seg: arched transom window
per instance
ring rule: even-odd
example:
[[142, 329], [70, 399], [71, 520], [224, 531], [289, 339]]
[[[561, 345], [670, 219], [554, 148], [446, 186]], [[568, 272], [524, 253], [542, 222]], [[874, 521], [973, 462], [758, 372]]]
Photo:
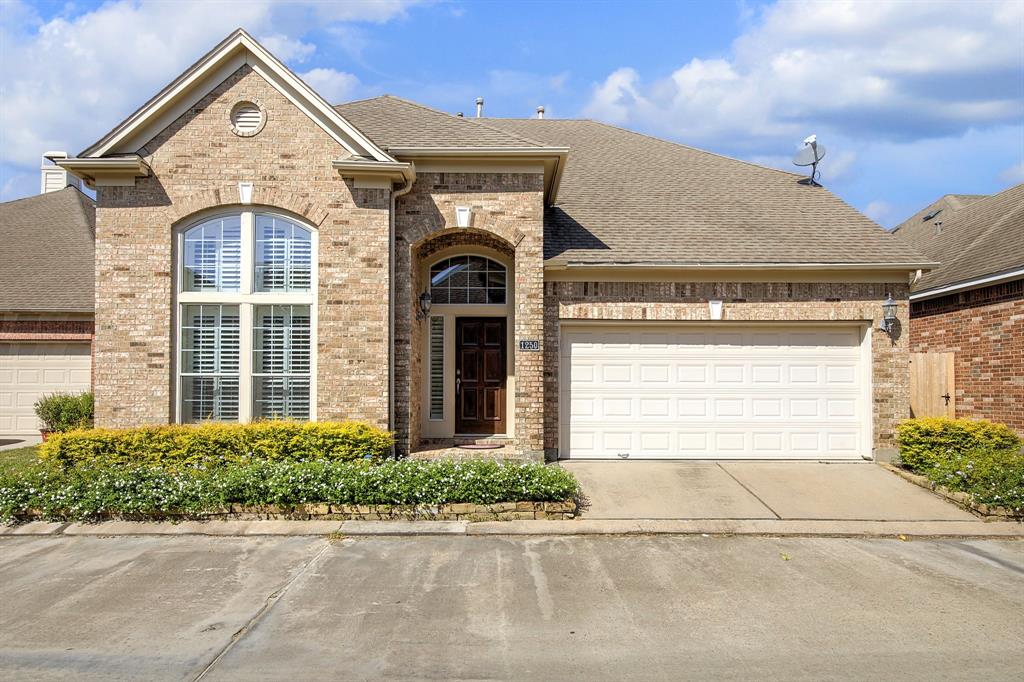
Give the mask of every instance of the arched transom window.
[[506, 304], [507, 269], [504, 265], [483, 256], [469, 255], [460, 255], [444, 259], [434, 264], [430, 269], [431, 284], [430, 291], [432, 304]]
[[244, 421], [263, 418], [310, 419], [314, 417], [315, 371], [314, 363], [316, 231], [284, 216], [254, 211], [240, 211], [195, 223], [179, 233], [177, 398], [179, 422]]

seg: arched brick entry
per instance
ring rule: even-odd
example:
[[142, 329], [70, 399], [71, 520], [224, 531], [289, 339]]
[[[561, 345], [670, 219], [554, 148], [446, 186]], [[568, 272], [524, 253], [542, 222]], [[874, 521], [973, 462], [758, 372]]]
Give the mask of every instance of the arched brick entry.
[[[427, 324], [416, 318], [419, 294], [426, 288], [421, 267], [442, 251], [457, 252], [457, 247], [469, 247], [491, 253], [512, 264], [515, 279], [508, 282], [514, 309], [510, 305], [508, 331], [514, 368], [514, 408], [508, 416], [514, 436], [503, 455], [543, 459], [543, 352], [518, 353], [515, 349], [519, 339], [543, 339], [543, 197], [543, 176], [539, 173], [420, 173], [413, 191], [401, 199], [396, 213], [395, 427], [399, 451], [404, 454], [419, 445], [421, 438], [421, 411], [424, 369], [422, 354]], [[472, 207], [473, 216], [472, 228], [454, 228], [454, 208], [459, 205]]]

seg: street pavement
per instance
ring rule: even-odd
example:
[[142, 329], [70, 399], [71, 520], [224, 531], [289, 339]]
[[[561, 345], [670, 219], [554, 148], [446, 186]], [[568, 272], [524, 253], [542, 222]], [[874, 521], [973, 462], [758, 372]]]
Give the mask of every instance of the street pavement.
[[1024, 542], [1013, 540], [956, 540], [663, 536], [206, 537], [202, 536], [66, 536], [0, 537], [0, 679], [149, 680], [455, 680], [906, 679], [1021, 679], [1024, 667]]

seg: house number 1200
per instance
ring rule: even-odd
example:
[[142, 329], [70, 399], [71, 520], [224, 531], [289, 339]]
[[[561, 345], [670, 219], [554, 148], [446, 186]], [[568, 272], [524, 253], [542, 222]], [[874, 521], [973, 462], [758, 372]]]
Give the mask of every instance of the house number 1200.
[[539, 340], [519, 340], [519, 351], [540, 351], [540, 344]]

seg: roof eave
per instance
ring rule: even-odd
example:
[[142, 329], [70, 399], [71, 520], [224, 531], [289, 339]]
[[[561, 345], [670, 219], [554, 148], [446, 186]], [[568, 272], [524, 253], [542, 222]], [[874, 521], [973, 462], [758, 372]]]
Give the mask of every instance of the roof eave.
[[149, 165], [139, 155], [127, 155], [123, 156], [98, 158], [82, 158], [78, 157], [54, 160], [55, 164], [82, 179], [91, 187], [102, 186], [133, 186], [137, 178], [150, 176], [151, 172]]
[[343, 159], [332, 161], [332, 167], [339, 171], [343, 177], [350, 178], [368, 177], [392, 180], [398, 182], [413, 182], [416, 176], [414, 164], [407, 162], [385, 162]]
[[535, 160], [543, 163], [545, 179], [544, 197], [545, 205], [550, 206], [557, 202], [558, 192], [570, 149], [566, 147], [388, 147], [388, 152], [396, 157], [420, 160], [431, 159], [441, 160], [462, 159], [485, 159], [491, 161], [528, 161]]
[[980, 288], [1018, 279], [1024, 278], [1024, 268], [1016, 268], [1009, 271], [961, 281], [951, 284], [938, 286], [910, 293], [911, 300], [923, 300], [968, 290]]

